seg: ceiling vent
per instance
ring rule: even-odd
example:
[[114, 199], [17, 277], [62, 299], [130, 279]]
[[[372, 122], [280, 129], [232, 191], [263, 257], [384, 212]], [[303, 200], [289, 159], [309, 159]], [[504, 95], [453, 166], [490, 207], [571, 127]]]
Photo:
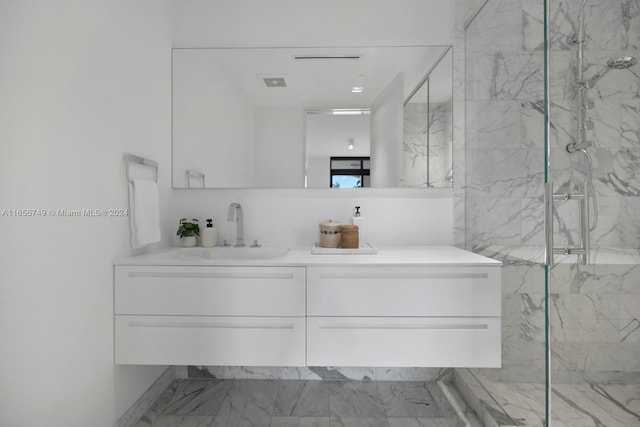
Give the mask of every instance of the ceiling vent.
[[275, 87], [285, 87], [287, 86], [284, 77], [264, 77], [263, 80], [266, 86], [270, 88]]

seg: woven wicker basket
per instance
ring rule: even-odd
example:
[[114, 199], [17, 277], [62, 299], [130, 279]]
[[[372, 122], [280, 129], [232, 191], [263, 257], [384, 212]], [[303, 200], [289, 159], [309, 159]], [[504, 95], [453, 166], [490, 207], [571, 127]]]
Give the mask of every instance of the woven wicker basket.
[[357, 249], [359, 246], [359, 240], [358, 225], [341, 225], [341, 242], [340, 247], [346, 249]]
[[341, 236], [341, 232], [340, 228], [343, 224], [329, 220], [324, 222], [320, 223], [320, 247], [331, 248], [336, 248], [340, 247]]

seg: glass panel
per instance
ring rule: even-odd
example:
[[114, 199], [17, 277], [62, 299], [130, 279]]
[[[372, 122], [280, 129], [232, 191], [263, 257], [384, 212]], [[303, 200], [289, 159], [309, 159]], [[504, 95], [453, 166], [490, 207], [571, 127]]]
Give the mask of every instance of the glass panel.
[[486, 425], [544, 425], [546, 408], [545, 399], [546, 306], [544, 248], [544, 206], [543, 202], [545, 177], [544, 0], [519, 1], [488, 0], [467, 2], [463, 64], [459, 62], [460, 51], [456, 51], [455, 74], [464, 66], [464, 76], [454, 75], [455, 84], [464, 86], [464, 126], [455, 127], [464, 129], [464, 169], [460, 170], [458, 153], [454, 153], [457, 177], [464, 173], [465, 183], [458, 195], [464, 202], [464, 224], [464, 242], [467, 249], [502, 261], [503, 312], [502, 319], [502, 366], [498, 369], [472, 369], [459, 371], [457, 379], [468, 385], [467, 389], [479, 403], [476, 408]]
[[640, 57], [640, 11], [637, 1], [585, 0], [548, 0], [550, 74], [550, 179], [554, 182], [555, 193], [577, 195], [554, 203], [554, 246], [571, 251], [571, 255], [558, 254], [549, 270], [550, 306], [551, 389], [550, 393], [551, 425], [640, 426], [640, 296], [640, 89], [640, 68], [632, 58]]

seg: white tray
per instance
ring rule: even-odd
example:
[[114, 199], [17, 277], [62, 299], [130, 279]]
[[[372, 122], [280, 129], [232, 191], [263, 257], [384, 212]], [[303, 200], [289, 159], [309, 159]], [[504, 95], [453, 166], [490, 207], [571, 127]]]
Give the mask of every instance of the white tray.
[[334, 255], [335, 254], [377, 254], [378, 251], [376, 247], [368, 243], [356, 249], [330, 248], [321, 247], [318, 243], [314, 243], [312, 247], [311, 253], [314, 254]]

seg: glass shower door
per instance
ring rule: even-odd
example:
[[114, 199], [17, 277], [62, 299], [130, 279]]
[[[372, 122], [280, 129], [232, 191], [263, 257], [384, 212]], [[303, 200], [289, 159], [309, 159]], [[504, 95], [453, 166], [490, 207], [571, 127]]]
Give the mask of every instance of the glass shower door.
[[502, 261], [502, 367], [498, 369], [457, 370], [458, 382], [469, 390], [470, 403], [487, 425], [544, 425], [545, 409], [546, 308], [544, 246], [544, 186], [546, 173], [544, 61], [545, 57], [544, 6], [542, 1], [487, 0], [466, 2], [470, 8], [465, 12], [463, 53], [458, 49], [455, 53], [464, 57], [464, 101], [464, 159], [456, 158], [455, 164], [464, 164], [464, 187], [460, 191], [464, 198], [465, 244], [467, 249]]
[[552, 235], [548, 236], [545, 282], [548, 287], [548, 311], [545, 316], [548, 329], [547, 357], [548, 361], [546, 396], [549, 426], [640, 427], [640, 92], [640, 67], [636, 63], [640, 53], [640, 2], [625, 0], [546, 0], [546, 43], [545, 54], [548, 64], [546, 81], [548, 122], [545, 151], [547, 155], [547, 180], [554, 188], [546, 194], [546, 224], [553, 224]]

